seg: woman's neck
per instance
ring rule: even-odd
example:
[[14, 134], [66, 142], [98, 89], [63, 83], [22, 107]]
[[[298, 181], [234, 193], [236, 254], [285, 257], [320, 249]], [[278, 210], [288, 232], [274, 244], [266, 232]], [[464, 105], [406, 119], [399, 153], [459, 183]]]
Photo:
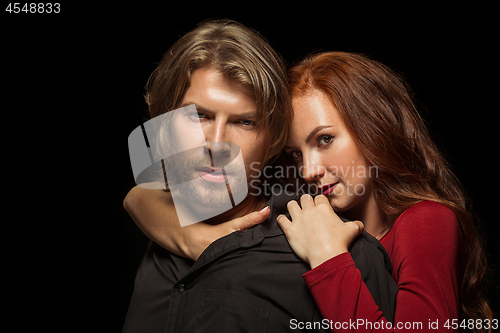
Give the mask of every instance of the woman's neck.
[[384, 213], [377, 204], [374, 196], [370, 196], [365, 202], [345, 212], [341, 213], [342, 216], [350, 220], [359, 220], [363, 222], [365, 231], [379, 240], [390, 230], [396, 218], [397, 217], [390, 216]]

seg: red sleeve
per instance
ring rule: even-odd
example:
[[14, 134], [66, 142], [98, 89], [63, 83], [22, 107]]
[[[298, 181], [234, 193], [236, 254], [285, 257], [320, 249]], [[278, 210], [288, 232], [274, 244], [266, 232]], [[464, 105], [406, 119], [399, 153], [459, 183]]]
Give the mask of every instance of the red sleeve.
[[[402, 331], [435, 332], [451, 332], [444, 325], [448, 319], [459, 319], [458, 314], [460, 288], [463, 271], [464, 246], [459, 223], [455, 214], [445, 206], [434, 202], [425, 201], [411, 207], [400, 216], [391, 230], [382, 241], [388, 252], [393, 265], [393, 276], [398, 284], [395, 315], [393, 327], [387, 323], [363, 281], [349, 253], [337, 256], [308, 272], [303, 276], [324, 318], [329, 320], [330, 328], [343, 328], [341, 332], [398, 332]], [[434, 329], [436, 321], [438, 329]]]

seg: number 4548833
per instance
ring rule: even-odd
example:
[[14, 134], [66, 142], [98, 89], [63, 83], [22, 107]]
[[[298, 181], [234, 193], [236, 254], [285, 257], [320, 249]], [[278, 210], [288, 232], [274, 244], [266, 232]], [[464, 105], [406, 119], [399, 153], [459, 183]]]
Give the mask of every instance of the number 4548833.
[[60, 3], [9, 3], [5, 11], [16, 14], [19, 13], [45, 13], [49, 14], [54, 12], [55, 14], [60, 13], [61, 9], [60, 7]]

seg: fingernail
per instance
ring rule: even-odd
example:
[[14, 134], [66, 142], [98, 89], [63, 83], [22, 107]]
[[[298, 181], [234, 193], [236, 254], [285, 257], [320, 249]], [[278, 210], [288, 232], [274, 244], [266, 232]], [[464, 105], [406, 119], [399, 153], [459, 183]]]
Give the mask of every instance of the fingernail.
[[267, 210], [268, 208], [269, 210], [269, 206], [266, 206], [262, 209], [261, 210], [259, 213], [261, 213]]

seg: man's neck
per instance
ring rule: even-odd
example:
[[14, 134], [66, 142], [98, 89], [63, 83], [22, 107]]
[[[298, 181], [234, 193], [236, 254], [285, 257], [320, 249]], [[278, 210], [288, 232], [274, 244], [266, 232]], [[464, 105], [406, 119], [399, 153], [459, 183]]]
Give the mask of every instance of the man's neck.
[[205, 223], [212, 224], [218, 224], [232, 220], [237, 218], [242, 217], [252, 212], [261, 210], [267, 202], [266, 198], [262, 196], [257, 196], [249, 194], [243, 201], [231, 209], [221, 214], [209, 219], [204, 221]]
[[[210, 208], [206, 207], [198, 206], [189, 203], [189, 201], [181, 200], [176, 203], [175, 196], [183, 197], [179, 192], [172, 192], [172, 195], [179, 221], [182, 226], [188, 225], [202, 221], [209, 224], [218, 224], [242, 217], [252, 212], [260, 210], [263, 208], [267, 201], [266, 197], [248, 194], [246, 198], [236, 206], [222, 213], [217, 215], [215, 210], [211, 213], [209, 212]], [[214, 216], [207, 219], [204, 219], [209, 216]]]

